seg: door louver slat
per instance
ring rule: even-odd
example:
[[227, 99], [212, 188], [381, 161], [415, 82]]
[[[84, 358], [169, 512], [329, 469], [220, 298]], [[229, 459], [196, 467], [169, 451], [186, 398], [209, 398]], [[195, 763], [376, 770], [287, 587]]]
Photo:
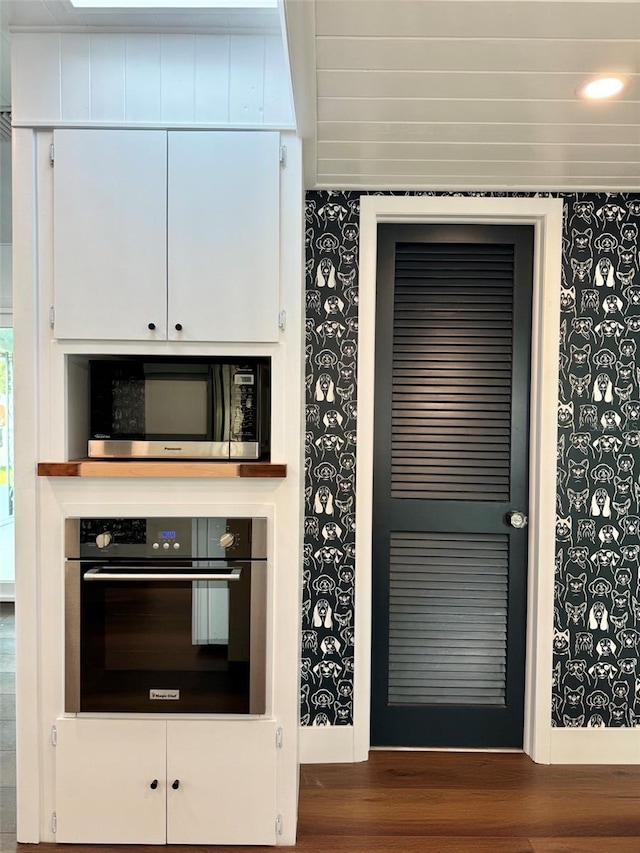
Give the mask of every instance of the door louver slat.
[[[514, 250], [512, 245], [436, 244], [396, 243], [393, 333], [391, 498], [406, 498], [509, 501], [510, 463], [511, 359], [512, 354]], [[492, 436], [501, 436], [500, 452], [488, 461], [484, 451]], [[447, 362], [440, 375], [433, 367], [439, 362]]]
[[450, 704], [503, 705], [505, 700], [508, 574], [508, 535], [423, 534], [392, 532], [390, 545], [389, 606], [389, 669], [388, 700], [390, 704]]

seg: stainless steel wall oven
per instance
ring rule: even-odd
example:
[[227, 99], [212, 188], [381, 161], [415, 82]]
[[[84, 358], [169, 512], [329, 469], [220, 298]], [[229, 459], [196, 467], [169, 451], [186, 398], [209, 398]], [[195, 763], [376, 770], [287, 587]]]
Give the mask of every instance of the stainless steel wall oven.
[[260, 518], [96, 518], [68, 519], [66, 529], [65, 606], [65, 711], [70, 712], [127, 712], [260, 714], [266, 711], [267, 582], [266, 519]]

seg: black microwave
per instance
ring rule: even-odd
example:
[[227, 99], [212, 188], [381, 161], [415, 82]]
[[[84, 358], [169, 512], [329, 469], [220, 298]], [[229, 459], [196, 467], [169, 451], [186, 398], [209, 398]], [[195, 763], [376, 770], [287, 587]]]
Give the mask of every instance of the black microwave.
[[89, 361], [90, 434], [88, 446], [89, 457], [97, 458], [175, 458], [268, 460], [270, 450], [270, 358], [133, 357], [93, 359]]

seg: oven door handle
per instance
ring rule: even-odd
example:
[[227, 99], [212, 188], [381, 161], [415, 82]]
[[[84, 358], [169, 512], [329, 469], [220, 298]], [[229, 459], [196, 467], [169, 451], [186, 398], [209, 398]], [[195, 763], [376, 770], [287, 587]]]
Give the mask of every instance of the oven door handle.
[[115, 572], [100, 568], [93, 568], [84, 572], [83, 577], [85, 581], [167, 581], [239, 581], [241, 577], [241, 568], [235, 568], [229, 573], [222, 574], [213, 572], [205, 573], [183, 573], [162, 571], [156, 574], [152, 571], [137, 572], [131, 567], [124, 566], [123, 569], [129, 571]]

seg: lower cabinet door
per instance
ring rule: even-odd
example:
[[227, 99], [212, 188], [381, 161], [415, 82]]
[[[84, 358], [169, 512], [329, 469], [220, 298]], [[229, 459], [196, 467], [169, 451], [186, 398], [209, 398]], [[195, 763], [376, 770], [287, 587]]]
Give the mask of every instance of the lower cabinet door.
[[272, 845], [276, 843], [276, 722], [216, 721], [215, 725], [194, 721], [168, 721], [167, 726], [167, 843], [183, 844], [252, 845]]
[[162, 721], [101, 720], [95, 719], [60, 719], [56, 721], [57, 735], [56, 760], [56, 801], [57, 827], [56, 838], [57, 842], [104, 844], [164, 844], [166, 840], [166, 810], [165, 751], [166, 723]]

